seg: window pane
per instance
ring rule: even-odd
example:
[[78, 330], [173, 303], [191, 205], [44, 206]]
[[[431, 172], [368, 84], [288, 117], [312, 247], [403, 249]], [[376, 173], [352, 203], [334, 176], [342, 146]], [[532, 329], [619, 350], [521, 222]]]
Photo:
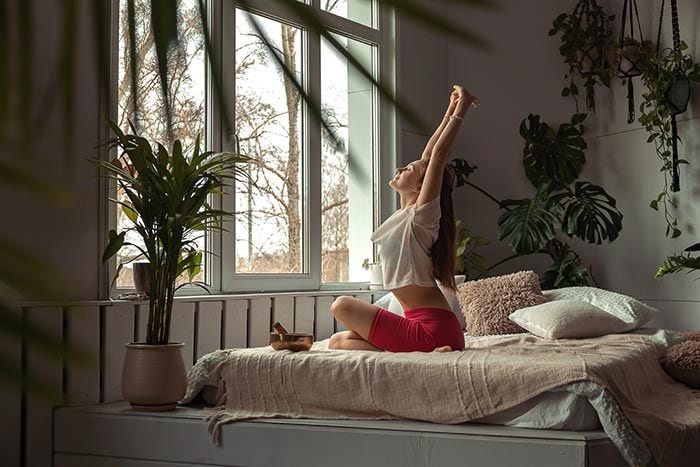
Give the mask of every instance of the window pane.
[[[128, 122], [132, 120], [141, 135], [153, 142], [158, 141], [170, 149], [173, 142], [168, 135], [158, 68], [151, 30], [150, 0], [135, 0], [135, 40], [139, 111], [138, 115], [134, 114], [131, 80], [131, 68], [129, 60], [129, 34], [126, 0], [119, 0], [119, 55], [118, 78], [118, 125], [125, 131], [131, 132]], [[205, 56], [204, 43], [197, 0], [182, 0], [178, 3], [179, 27], [179, 37], [182, 47], [171, 54], [169, 61], [169, 97], [172, 103], [172, 116], [174, 139], [180, 139], [188, 153], [199, 134], [205, 144]], [[136, 248], [126, 246], [117, 254], [117, 264], [129, 262], [140, 254]], [[131, 264], [125, 264], [117, 283], [117, 287], [133, 287]], [[132, 224], [121, 209], [117, 207], [117, 223], [119, 232]], [[127, 242], [142, 245], [140, 238], [135, 232], [128, 232]], [[200, 250], [204, 250], [206, 240], [202, 237], [197, 242]], [[205, 281], [204, 269], [194, 280]], [[120, 200], [125, 201], [125, 194], [120, 189], [117, 194]]]
[[[373, 225], [373, 212], [374, 106], [372, 84], [358, 72], [327, 42], [323, 40], [321, 49], [322, 97], [322, 109], [336, 134], [350, 152], [336, 150], [325, 131], [322, 140], [322, 282], [367, 281], [367, 272], [360, 267], [365, 258], [372, 259], [372, 245], [369, 239]], [[372, 70], [373, 47], [341, 36], [334, 37], [367, 68]]]
[[[249, 13], [237, 9], [236, 16], [236, 47], [235, 104], [236, 134], [240, 152], [253, 158], [254, 162], [247, 164], [251, 183], [237, 183], [235, 190], [236, 213], [235, 224], [236, 251], [235, 268], [237, 273], [294, 273], [305, 272], [304, 263], [303, 236], [305, 231], [304, 212], [302, 120], [300, 95], [269, 54], [249, 19]], [[289, 25], [254, 15], [254, 19], [277, 50], [289, 69], [295, 71], [297, 79], [301, 80], [302, 51], [301, 47], [302, 31]]]
[[372, 27], [373, 25], [373, 0], [321, 0], [321, 8], [324, 10], [347, 19]]

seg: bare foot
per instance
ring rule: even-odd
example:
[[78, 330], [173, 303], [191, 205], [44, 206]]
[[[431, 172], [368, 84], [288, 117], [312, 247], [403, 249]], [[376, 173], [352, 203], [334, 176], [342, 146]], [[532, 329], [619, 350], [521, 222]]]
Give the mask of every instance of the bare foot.
[[454, 349], [450, 348], [452, 347], [448, 345], [446, 346], [438, 347], [433, 350], [433, 352], [450, 352]]

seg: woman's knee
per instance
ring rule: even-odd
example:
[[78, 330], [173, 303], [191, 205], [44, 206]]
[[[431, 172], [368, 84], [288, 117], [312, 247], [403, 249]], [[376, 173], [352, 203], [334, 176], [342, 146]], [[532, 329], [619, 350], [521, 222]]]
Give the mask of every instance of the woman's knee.
[[336, 333], [332, 335], [331, 335], [329, 339], [328, 348], [331, 349], [340, 349], [342, 344], [343, 337], [341, 333]]
[[331, 305], [330, 310], [333, 315], [337, 318], [339, 314], [351, 308], [352, 304], [355, 299], [349, 296], [339, 296]]

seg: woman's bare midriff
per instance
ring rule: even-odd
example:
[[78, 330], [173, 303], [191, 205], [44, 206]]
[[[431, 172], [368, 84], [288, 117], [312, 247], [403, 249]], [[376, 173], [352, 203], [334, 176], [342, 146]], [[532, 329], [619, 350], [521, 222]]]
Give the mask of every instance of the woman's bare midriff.
[[436, 308], [451, 309], [441, 290], [436, 286], [427, 287], [415, 285], [410, 285], [391, 290], [402, 306], [403, 310], [406, 311], [422, 308]]

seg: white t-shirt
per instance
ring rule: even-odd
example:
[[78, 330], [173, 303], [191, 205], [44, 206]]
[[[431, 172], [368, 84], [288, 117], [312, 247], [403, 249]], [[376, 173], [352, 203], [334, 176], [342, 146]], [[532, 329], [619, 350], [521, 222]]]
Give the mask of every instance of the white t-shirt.
[[398, 210], [382, 223], [371, 236], [371, 240], [380, 246], [380, 251], [384, 285], [385, 289], [390, 290], [409, 285], [430, 286], [435, 286], [436, 282], [433, 273], [433, 267], [430, 251], [438, 236], [441, 216], [440, 203], [440, 198], [438, 197], [417, 208], [414, 204]]

